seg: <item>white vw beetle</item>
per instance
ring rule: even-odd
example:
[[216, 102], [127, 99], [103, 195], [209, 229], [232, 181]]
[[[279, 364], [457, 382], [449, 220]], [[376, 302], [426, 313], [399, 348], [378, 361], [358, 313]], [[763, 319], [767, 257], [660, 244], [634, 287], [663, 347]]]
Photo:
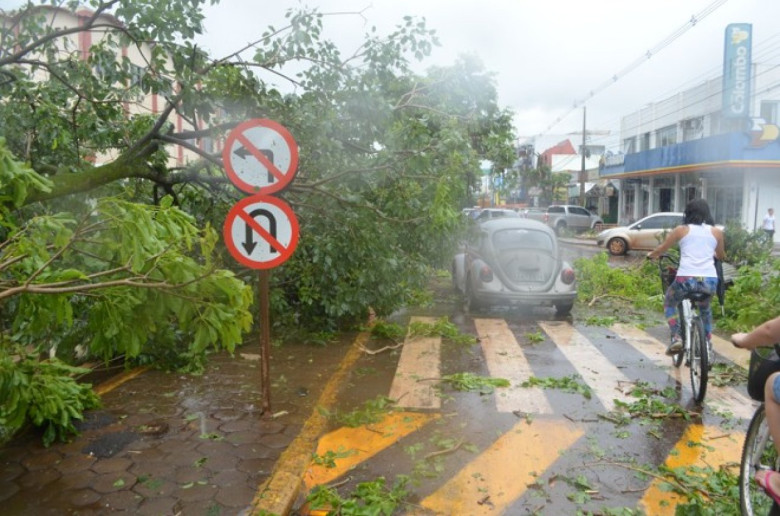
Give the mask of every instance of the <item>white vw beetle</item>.
[[541, 222], [517, 217], [491, 220], [471, 227], [462, 251], [453, 258], [452, 274], [455, 290], [465, 297], [467, 310], [474, 310], [481, 306], [494, 305], [555, 306], [558, 315], [566, 315], [570, 313], [577, 295], [574, 269], [560, 258], [557, 238], [553, 230]]

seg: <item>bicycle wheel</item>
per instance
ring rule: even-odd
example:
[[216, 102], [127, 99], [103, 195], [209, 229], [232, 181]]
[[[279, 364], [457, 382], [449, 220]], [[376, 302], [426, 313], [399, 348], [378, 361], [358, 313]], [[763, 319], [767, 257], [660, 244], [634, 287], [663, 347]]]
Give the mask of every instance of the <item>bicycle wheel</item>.
[[706, 394], [708, 375], [708, 357], [706, 339], [701, 319], [697, 316], [694, 316], [691, 321], [690, 364], [690, 371], [691, 385], [695, 402], [699, 404], [702, 403]]
[[755, 474], [761, 469], [772, 469], [777, 470], [779, 465], [778, 456], [766, 422], [764, 406], [762, 403], [757, 409], [752, 418], [748, 427], [743, 447], [740, 468], [739, 484], [741, 513], [748, 516], [759, 515], [776, 514], [778, 509], [771, 499], [757, 483], [754, 479]]

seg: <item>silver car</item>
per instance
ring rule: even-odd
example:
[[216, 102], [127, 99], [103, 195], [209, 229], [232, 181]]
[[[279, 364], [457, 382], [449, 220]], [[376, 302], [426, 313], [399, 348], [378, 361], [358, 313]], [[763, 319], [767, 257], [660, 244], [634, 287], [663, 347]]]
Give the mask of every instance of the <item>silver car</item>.
[[622, 226], [604, 230], [597, 237], [597, 245], [606, 247], [611, 255], [624, 255], [630, 250], [651, 250], [658, 246], [667, 233], [682, 223], [683, 213], [679, 212], [660, 212], [648, 216], [628, 226]]
[[462, 251], [454, 257], [452, 267], [453, 284], [457, 292], [465, 297], [466, 309], [470, 311], [488, 305], [554, 306], [559, 315], [569, 315], [577, 295], [574, 269], [560, 258], [558, 240], [553, 230], [541, 222], [519, 217], [508, 217], [491, 220], [472, 226]]

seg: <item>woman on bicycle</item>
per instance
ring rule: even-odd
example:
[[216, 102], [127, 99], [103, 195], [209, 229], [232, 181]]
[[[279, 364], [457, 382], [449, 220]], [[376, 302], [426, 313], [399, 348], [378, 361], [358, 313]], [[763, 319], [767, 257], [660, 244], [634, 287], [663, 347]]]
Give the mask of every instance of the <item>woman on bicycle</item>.
[[[731, 341], [733, 345], [739, 348], [751, 350], [760, 347], [771, 346], [780, 341], [780, 316], [763, 323], [748, 333], [736, 333], [731, 336]], [[767, 378], [764, 388], [764, 397], [766, 420], [775, 447], [780, 455], [780, 371], [772, 374]], [[774, 471], [758, 471], [755, 478], [759, 485], [772, 497], [775, 502], [780, 503], [780, 474]]]
[[655, 259], [679, 242], [680, 259], [676, 277], [665, 293], [664, 306], [664, 313], [671, 332], [670, 341], [666, 354], [674, 355], [680, 352], [683, 347], [677, 315], [677, 307], [687, 294], [697, 292], [707, 293], [711, 296], [698, 303], [700, 313], [709, 348], [712, 324], [711, 297], [717, 290], [718, 280], [714, 259], [725, 260], [725, 249], [723, 232], [713, 225], [713, 219], [707, 202], [703, 199], [695, 199], [686, 206], [683, 216], [683, 223], [672, 230], [661, 244], [646, 256], [650, 259]]

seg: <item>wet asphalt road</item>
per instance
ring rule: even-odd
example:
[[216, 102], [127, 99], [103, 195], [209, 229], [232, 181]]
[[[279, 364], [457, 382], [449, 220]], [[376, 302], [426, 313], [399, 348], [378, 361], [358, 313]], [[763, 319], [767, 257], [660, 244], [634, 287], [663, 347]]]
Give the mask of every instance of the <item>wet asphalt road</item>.
[[[272, 349], [272, 414], [261, 414], [257, 345], [249, 342], [235, 358], [215, 356], [204, 376], [185, 376], [148, 370], [103, 395], [104, 408], [89, 415], [78, 438], [43, 449], [37, 434], [28, 432], [0, 450], [0, 502], [4, 514], [108, 514], [121, 511], [137, 514], [247, 514], [254, 511], [260, 487], [271, 478], [280, 458], [315, 414], [324, 387], [353, 345], [354, 334], [328, 347], [292, 346]], [[545, 390], [554, 413], [534, 414], [530, 411], [497, 412], [492, 395], [443, 389], [437, 420], [355, 466], [336, 482], [345, 493], [362, 481], [408, 475], [414, 478], [406, 512], [435, 513], [424, 508], [459, 471], [478, 481], [480, 506], [489, 514], [570, 514], [583, 509], [596, 511], [605, 506], [636, 508], [650, 486], [629, 471], [627, 464], [662, 463], [681, 439], [686, 438], [691, 425], [681, 420], [666, 421], [662, 429], [649, 434], [638, 420], [620, 428], [598, 415], [605, 413], [604, 400], [555, 390]], [[412, 316], [448, 317], [462, 332], [477, 335], [477, 320], [502, 320], [524, 351], [537, 377], [573, 375], [579, 371], [549, 332], [560, 326], [573, 329], [628, 379], [641, 379], [661, 388], [677, 389], [680, 404], [693, 410], [685, 376], [669, 371], [667, 358], [656, 363], [615, 329], [586, 326], [579, 321], [576, 308], [572, 318], [559, 319], [548, 309], [523, 313], [499, 308], [478, 314], [464, 314], [458, 300], [443, 287], [434, 306], [396, 314], [391, 320], [406, 325]], [[367, 401], [386, 396], [397, 372], [400, 349], [373, 354], [363, 353], [351, 369], [330, 410], [343, 413], [358, 409]], [[511, 475], [530, 475], [533, 481], [518, 482], [524, 489], [507, 503], [504, 494], [515, 486], [495, 487], [486, 480], [490, 468], [474, 458], [488, 457], [496, 442], [526, 434], [530, 440], [511, 441], [513, 450], [549, 449], [550, 453], [526, 458], [535, 470], [522, 472], [521, 461]], [[466, 371], [491, 376], [483, 348], [476, 346], [443, 346], [440, 367], [443, 375]], [[718, 439], [739, 449], [739, 429], [747, 426], [743, 419], [725, 416], [724, 405], [705, 404], [701, 421], [730, 437]], [[588, 242], [565, 246], [568, 260], [598, 251]], [[586, 501], [576, 500], [578, 474], [593, 488]], [[662, 340], [665, 329], [659, 319], [644, 331]], [[301, 513], [303, 494], [292, 501], [292, 513]], [[552, 429], [560, 429], [559, 441], [552, 438]], [[542, 435], [542, 445], [531, 438]], [[377, 350], [387, 344], [375, 341]], [[331, 422], [326, 430], [340, 426]]]

